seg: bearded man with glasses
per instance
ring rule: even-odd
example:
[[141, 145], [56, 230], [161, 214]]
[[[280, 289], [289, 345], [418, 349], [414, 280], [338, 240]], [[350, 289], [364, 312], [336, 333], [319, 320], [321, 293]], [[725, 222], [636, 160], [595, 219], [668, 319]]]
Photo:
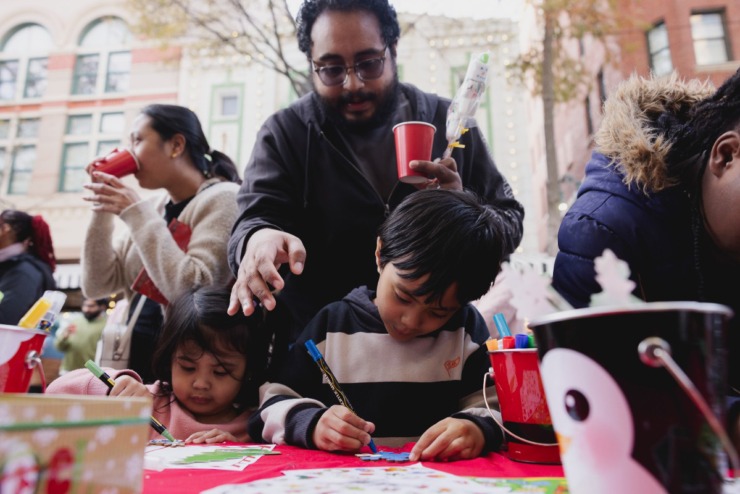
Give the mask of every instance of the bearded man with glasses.
[[522, 238], [523, 209], [494, 163], [476, 126], [462, 136], [463, 149], [455, 149], [451, 158], [438, 161], [415, 161], [411, 166], [428, 176], [428, 182], [415, 185], [398, 182], [392, 126], [403, 121], [424, 121], [436, 126], [432, 157], [440, 157], [446, 147], [445, 124], [450, 101], [398, 81], [396, 59], [400, 30], [395, 10], [386, 0], [304, 0], [297, 17], [298, 43], [312, 71], [313, 91], [267, 119], [259, 132], [238, 198], [240, 213], [229, 243], [229, 263], [236, 278], [228, 313], [234, 314], [239, 310], [250, 316], [259, 306], [267, 310], [267, 323], [275, 333], [273, 363], [278, 364], [282, 353], [313, 316], [327, 303], [338, 300], [358, 285], [376, 286], [378, 278], [373, 249], [378, 228], [391, 209], [419, 188], [432, 187], [472, 190], [499, 214], [506, 233], [505, 254], [513, 252]]

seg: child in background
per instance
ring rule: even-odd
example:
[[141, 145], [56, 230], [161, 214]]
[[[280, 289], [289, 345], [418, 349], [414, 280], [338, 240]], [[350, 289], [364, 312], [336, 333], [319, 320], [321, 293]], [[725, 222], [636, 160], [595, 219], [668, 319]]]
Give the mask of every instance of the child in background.
[[[157, 381], [150, 385], [144, 385], [136, 371], [105, 369], [116, 382], [111, 390], [87, 369], [81, 369], [70, 372], [52, 382], [46, 393], [124, 396], [153, 396], [153, 414], [175, 437], [192, 443], [241, 442], [250, 441], [246, 428], [248, 418], [258, 403], [258, 388], [262, 382], [267, 362], [269, 340], [257, 314], [248, 318], [239, 313], [232, 317], [227, 314], [231, 287], [210, 287], [185, 293], [167, 306], [163, 328], [154, 352], [154, 371]], [[158, 438], [156, 432], [152, 430], [151, 439]]]
[[[485, 409], [460, 410], [464, 397], [480, 391], [490, 364], [484, 343], [490, 335], [481, 314], [468, 303], [485, 293], [498, 273], [507, 241], [501, 218], [469, 192], [442, 189], [421, 190], [407, 197], [390, 215], [380, 229], [375, 255], [380, 275], [376, 291], [363, 286], [355, 289], [340, 301], [328, 305], [314, 317], [291, 348], [286, 363], [275, 370], [273, 378], [261, 388], [260, 410], [250, 417], [249, 432], [253, 439], [332, 451], [357, 451], [372, 439], [378, 444], [398, 444], [419, 439], [410, 454], [411, 461], [467, 459], [498, 448], [504, 436]], [[306, 349], [305, 341], [315, 341], [357, 415], [340, 405]]]

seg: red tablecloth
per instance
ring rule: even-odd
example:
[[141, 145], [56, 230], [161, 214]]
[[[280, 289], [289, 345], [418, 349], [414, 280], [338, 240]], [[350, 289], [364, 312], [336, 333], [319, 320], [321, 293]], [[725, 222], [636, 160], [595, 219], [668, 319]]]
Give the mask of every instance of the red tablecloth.
[[[180, 494], [194, 494], [219, 485], [243, 483], [280, 476], [283, 470], [332, 468], [388, 466], [387, 461], [364, 461], [351, 454], [336, 454], [313, 450], [307, 450], [291, 446], [276, 446], [275, 451], [281, 451], [281, 455], [265, 455], [242, 471], [237, 472], [220, 470], [186, 469], [166, 469], [162, 471], [144, 470], [143, 494], [174, 492]], [[423, 466], [461, 476], [514, 478], [512, 477], [564, 477], [563, 468], [558, 465], [548, 465], [530, 464], [513, 461], [498, 453], [493, 453], [486, 456], [470, 460], [450, 462], [423, 462]], [[401, 451], [409, 451], [414, 444], [408, 444], [401, 448], [383, 448], [384, 450]], [[396, 465], [411, 465], [411, 463], [396, 463]]]

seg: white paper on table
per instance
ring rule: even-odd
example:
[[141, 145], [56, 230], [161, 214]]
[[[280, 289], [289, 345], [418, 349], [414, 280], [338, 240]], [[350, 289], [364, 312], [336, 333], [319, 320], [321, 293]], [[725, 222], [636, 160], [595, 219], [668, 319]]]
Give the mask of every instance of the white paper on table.
[[[282, 477], [260, 480], [244, 484], [222, 485], [202, 492], [202, 494], [270, 494], [278, 492], [288, 492], [295, 494], [377, 493], [432, 494], [444, 493], [467, 494], [508, 494], [522, 491], [521, 482], [513, 483], [506, 479], [487, 479], [482, 483], [474, 480], [425, 467], [418, 463], [410, 466], [388, 466], [345, 468], [336, 468], [284, 471]], [[529, 494], [543, 494], [551, 492], [551, 488], [544, 486], [540, 489], [534, 484], [533, 489], [525, 491]]]
[[230, 445], [189, 445], [175, 447], [152, 445], [146, 447], [144, 459], [144, 468], [152, 470], [175, 469], [209, 469], [235, 471], [241, 471], [258, 460], [262, 455], [246, 455], [238, 459], [192, 463], [177, 463], [195, 455], [227, 449], [262, 449], [266, 451], [273, 451], [275, 444], [242, 446]]

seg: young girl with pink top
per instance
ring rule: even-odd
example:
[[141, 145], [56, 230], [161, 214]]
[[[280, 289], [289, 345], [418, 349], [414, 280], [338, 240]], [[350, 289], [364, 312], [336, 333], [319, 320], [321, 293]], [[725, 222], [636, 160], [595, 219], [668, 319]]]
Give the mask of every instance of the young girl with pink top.
[[[111, 390], [87, 369], [76, 370], [59, 377], [48, 386], [47, 393], [121, 396], [151, 396], [153, 400], [152, 415], [164, 425], [175, 438], [194, 443], [247, 442], [251, 440], [247, 432], [247, 419], [258, 404], [258, 387], [264, 380], [264, 371], [267, 365], [269, 337], [262, 327], [261, 315], [256, 314], [247, 318], [240, 313], [233, 316], [227, 314], [231, 287], [201, 288], [181, 295], [167, 307], [163, 329], [154, 352], [152, 366], [157, 382], [145, 386], [137, 373], [131, 370], [104, 369], [116, 382]], [[160, 438], [153, 429], [149, 438]]]

